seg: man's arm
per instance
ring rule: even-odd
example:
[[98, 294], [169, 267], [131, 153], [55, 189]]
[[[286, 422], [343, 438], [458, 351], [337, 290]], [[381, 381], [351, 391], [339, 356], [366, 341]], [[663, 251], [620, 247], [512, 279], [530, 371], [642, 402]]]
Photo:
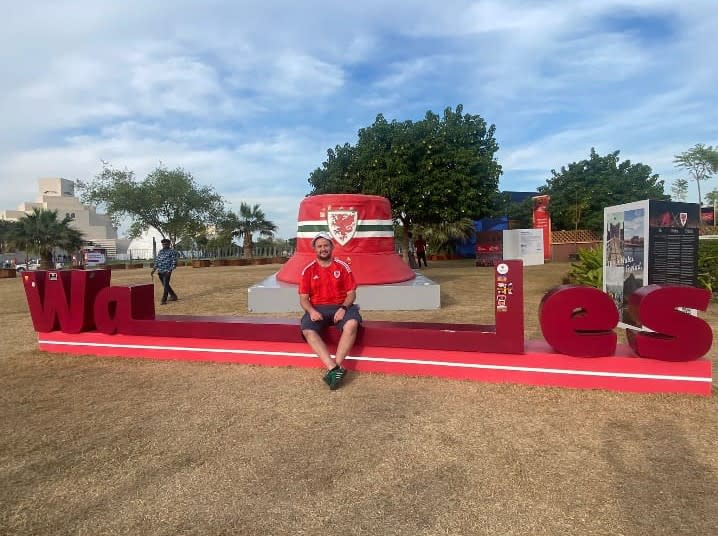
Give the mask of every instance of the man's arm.
[[347, 291], [346, 299], [342, 303], [340, 308], [336, 312], [333, 319], [334, 323], [340, 322], [344, 317], [348, 308], [353, 304], [356, 297], [356, 291], [354, 290]]
[[347, 292], [347, 296], [342, 304], [345, 307], [349, 308], [354, 302], [356, 298], [356, 291], [355, 289]]
[[315, 309], [311, 303], [310, 299], [308, 294], [300, 294], [300, 305], [304, 311], [308, 313], [312, 321], [322, 320], [323, 317], [321, 313]]

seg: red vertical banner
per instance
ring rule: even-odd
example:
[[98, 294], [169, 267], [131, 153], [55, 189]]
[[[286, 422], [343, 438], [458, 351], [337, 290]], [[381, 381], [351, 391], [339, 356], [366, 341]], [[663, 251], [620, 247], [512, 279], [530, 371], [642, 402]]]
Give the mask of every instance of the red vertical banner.
[[716, 207], [714, 206], [712, 207], [701, 207], [701, 221], [703, 225], [712, 226], [716, 226]]
[[533, 228], [543, 230], [544, 256], [544, 260], [551, 260], [551, 223], [550, 214], [548, 209], [550, 200], [550, 196], [546, 195], [542, 195], [533, 197]]

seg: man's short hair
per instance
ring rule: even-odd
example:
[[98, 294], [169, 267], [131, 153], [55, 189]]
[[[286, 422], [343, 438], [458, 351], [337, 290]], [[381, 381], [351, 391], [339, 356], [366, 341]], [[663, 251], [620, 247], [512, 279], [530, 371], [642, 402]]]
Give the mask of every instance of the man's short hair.
[[332, 238], [330, 234], [326, 232], [319, 232], [312, 240], [311, 244], [313, 248], [314, 247], [317, 240], [320, 239], [324, 239], [328, 240], [333, 246], [333, 243]]
[[170, 240], [166, 238], [165, 238], [161, 240], [161, 243], [164, 244], [170, 244]]

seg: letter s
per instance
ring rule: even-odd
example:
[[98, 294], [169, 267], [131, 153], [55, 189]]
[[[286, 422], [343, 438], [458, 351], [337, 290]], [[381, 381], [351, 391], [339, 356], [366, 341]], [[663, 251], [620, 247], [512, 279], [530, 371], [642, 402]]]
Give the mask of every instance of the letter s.
[[707, 290], [683, 285], [649, 285], [640, 288], [631, 294], [628, 301], [629, 313], [652, 332], [642, 332], [627, 330], [627, 339], [634, 352], [641, 357], [667, 361], [689, 361], [698, 359], [708, 353], [712, 344], [712, 333], [710, 325], [703, 320], [687, 313], [676, 310], [678, 306], [706, 311], [712, 294]]

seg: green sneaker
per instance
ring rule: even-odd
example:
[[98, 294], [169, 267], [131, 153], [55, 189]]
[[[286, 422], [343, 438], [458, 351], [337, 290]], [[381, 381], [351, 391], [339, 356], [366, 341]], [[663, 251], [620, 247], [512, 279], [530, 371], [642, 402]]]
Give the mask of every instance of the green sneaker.
[[327, 371], [325, 375], [323, 377], [323, 381], [331, 388], [332, 385], [335, 381], [335, 374], [336, 370], [332, 368], [332, 370]]
[[329, 385], [330, 389], [333, 390], [337, 389], [339, 385], [347, 373], [346, 369], [340, 367], [333, 370], [334, 375], [333, 381]]

